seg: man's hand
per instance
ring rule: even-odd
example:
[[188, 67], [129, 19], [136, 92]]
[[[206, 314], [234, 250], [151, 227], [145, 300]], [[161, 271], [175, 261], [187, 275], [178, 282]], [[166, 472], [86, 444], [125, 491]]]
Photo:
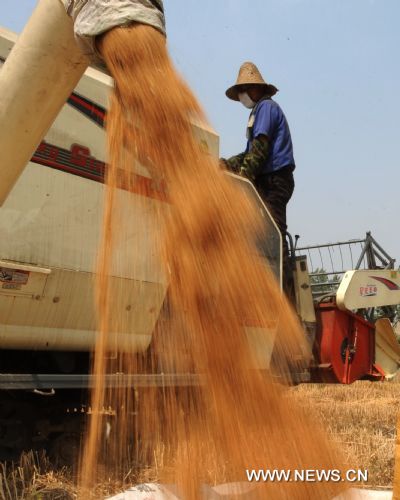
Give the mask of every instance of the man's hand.
[[252, 181], [255, 181], [256, 176], [254, 170], [253, 172], [251, 168], [248, 168], [251, 166], [244, 167], [243, 165], [240, 170], [239, 175], [243, 177], [247, 178]]
[[244, 157], [245, 157], [245, 153], [240, 153], [239, 155], [233, 156], [228, 159], [221, 158], [220, 161], [224, 162], [224, 168], [236, 174], [240, 174], [240, 169], [242, 165]]

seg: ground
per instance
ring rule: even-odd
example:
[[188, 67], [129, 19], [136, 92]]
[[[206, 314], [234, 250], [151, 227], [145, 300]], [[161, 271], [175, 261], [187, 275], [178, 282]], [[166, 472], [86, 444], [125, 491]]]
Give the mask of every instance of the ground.
[[[361, 469], [368, 469], [368, 486], [374, 488], [391, 488], [394, 464], [394, 449], [397, 417], [400, 413], [400, 382], [373, 382], [361, 381], [348, 386], [341, 385], [303, 384], [290, 389], [296, 399], [317, 414], [332, 438], [339, 443], [350, 462]], [[69, 470], [53, 471], [45, 459], [28, 454], [22, 460], [20, 464], [13, 469], [4, 465], [0, 466], [0, 500], [28, 499], [45, 500], [67, 500], [75, 498], [75, 490]], [[103, 491], [105, 493], [113, 489], [111, 484], [106, 484]]]
[[348, 386], [342, 385], [304, 384], [292, 389], [295, 397], [319, 415], [320, 419], [332, 438], [340, 444], [346, 456], [351, 463], [356, 463], [359, 468], [368, 470], [368, 484], [372, 487], [390, 488], [392, 483], [394, 464], [394, 450], [396, 431], [396, 423], [400, 410], [400, 383], [394, 382], [376, 382], [360, 381]]

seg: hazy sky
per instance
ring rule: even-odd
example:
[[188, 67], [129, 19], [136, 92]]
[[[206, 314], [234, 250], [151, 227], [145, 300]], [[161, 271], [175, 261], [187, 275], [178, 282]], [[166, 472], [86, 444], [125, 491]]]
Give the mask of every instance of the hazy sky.
[[[283, 108], [291, 127], [297, 167], [295, 173], [296, 189], [289, 206], [289, 232], [302, 235], [299, 244], [323, 243], [362, 237], [368, 229], [387, 251], [400, 262], [399, 212], [400, 162], [397, 146], [400, 141], [400, 66], [399, 61], [400, 31], [400, 0], [241, 0], [165, 0], [169, 49], [178, 69], [189, 82], [221, 139], [221, 155], [228, 156], [244, 150], [248, 110], [224, 96], [225, 89], [235, 82], [239, 65], [249, 59], [257, 64], [265, 79], [275, 84], [280, 90], [275, 98]], [[35, 4], [35, 0], [0, 0], [0, 25], [17, 32], [21, 31]]]

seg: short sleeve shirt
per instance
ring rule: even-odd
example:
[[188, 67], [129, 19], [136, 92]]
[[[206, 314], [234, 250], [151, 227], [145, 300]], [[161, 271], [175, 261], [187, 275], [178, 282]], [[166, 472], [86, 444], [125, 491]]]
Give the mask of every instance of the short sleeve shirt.
[[291, 136], [288, 124], [285, 116], [279, 105], [271, 99], [265, 99], [257, 104], [250, 115], [248, 127], [249, 134], [246, 152], [250, 149], [251, 143], [253, 139], [260, 135], [264, 135], [268, 136], [269, 142], [269, 152], [267, 160], [261, 169], [261, 173], [271, 173], [289, 165], [295, 166]]

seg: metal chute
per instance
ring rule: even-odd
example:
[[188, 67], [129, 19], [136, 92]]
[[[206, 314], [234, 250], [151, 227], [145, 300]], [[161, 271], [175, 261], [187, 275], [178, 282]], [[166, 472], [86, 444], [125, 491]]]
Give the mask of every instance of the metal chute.
[[0, 75], [0, 123], [2, 132], [0, 136], [0, 170], [1, 174], [0, 191], [0, 204], [2, 204], [37, 147], [90, 62], [79, 49], [74, 39], [72, 22], [61, 3], [53, 0], [40, 0], [30, 19], [2, 68]]
[[392, 379], [397, 373], [400, 367], [400, 346], [396, 338], [396, 336], [391, 323], [388, 318], [380, 318], [375, 323], [375, 363], [379, 369], [383, 372], [386, 379]]

